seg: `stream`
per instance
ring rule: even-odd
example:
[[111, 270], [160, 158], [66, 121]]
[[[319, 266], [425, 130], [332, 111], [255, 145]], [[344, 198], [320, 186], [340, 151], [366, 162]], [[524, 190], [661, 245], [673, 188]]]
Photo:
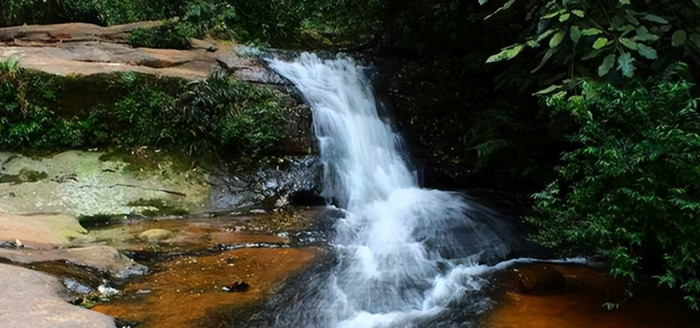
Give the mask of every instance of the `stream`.
[[[525, 256], [541, 255], [524, 241], [525, 233], [512, 218], [484, 206], [460, 193], [420, 188], [418, 175], [400, 136], [375, 98], [367, 73], [370, 69], [345, 56], [324, 59], [314, 54], [302, 53], [291, 59], [268, 58], [269, 66], [293, 84], [311, 108], [323, 171], [322, 195], [328, 205], [303, 207], [274, 212], [229, 213], [213, 217], [164, 218], [93, 230], [89, 237], [130, 252], [130, 257], [149, 266], [149, 273], [120, 285], [121, 295], [92, 309], [120, 319], [120, 327], [141, 328], [235, 327], [266, 328], [299, 327], [308, 328], [378, 328], [419, 327], [560, 328], [595, 327], [626, 328], [699, 327], [697, 313], [688, 313], [675, 295], [660, 292], [653, 286], [643, 287], [632, 301], [625, 300], [625, 282], [610, 278], [603, 268], [590, 267], [585, 259], [539, 261]], [[164, 240], [143, 240], [148, 231], [173, 231]], [[601, 306], [605, 302], [625, 303], [619, 311], [607, 311]], [[230, 290], [244, 282], [244, 290]]]

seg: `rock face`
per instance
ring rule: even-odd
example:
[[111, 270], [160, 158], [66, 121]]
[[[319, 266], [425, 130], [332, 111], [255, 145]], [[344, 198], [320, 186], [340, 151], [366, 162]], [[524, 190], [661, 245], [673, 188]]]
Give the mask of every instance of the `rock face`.
[[67, 291], [57, 278], [41, 273], [9, 265], [0, 264], [0, 321], [3, 327], [61, 328], [112, 328], [116, 327], [112, 318], [108, 316], [69, 304]]
[[18, 179], [0, 184], [0, 212], [16, 214], [59, 213], [76, 216], [106, 214], [111, 215], [137, 213], [150, 210], [157, 211], [154, 205], [162, 206], [156, 200], [176, 204], [181, 210], [193, 212], [198, 210], [206, 204], [209, 192], [206, 174], [192, 170], [183, 172], [174, 170], [170, 164], [165, 162], [159, 165], [161, 169], [146, 170], [130, 167], [128, 163], [117, 159], [111, 160], [100, 159], [105, 153], [77, 151], [67, 151], [50, 157], [38, 159], [26, 157], [18, 154], [0, 153], [0, 176], [11, 177], [21, 176], [21, 172], [34, 172], [35, 179]]
[[[200, 168], [178, 169], [182, 164], [164, 160], [157, 163], [154, 168], [134, 166], [118, 158], [110, 158], [101, 152], [68, 151], [45, 158], [32, 158], [12, 153], [0, 153], [0, 212], [18, 215], [60, 213], [71, 216], [126, 215], [155, 213], [163, 215], [230, 211], [239, 207], [251, 206], [272, 209], [286, 205], [288, 196], [302, 190], [315, 190], [319, 188], [321, 169], [315, 157], [288, 160], [279, 165], [268, 165], [253, 172], [231, 173], [222, 168], [212, 168], [209, 173]], [[73, 234], [55, 238], [76, 237], [80, 229], [78, 225]], [[49, 243], [60, 244], [57, 240], [51, 239]], [[0, 231], [0, 242], [4, 238]]]
[[127, 44], [127, 37], [133, 29], [157, 26], [159, 22], [143, 22], [124, 25], [105, 27], [81, 23], [23, 26], [0, 28], [0, 59], [15, 56], [19, 57], [21, 66], [53, 74], [67, 75], [71, 74], [90, 75], [94, 74], [126, 71], [177, 77], [194, 80], [205, 78], [214, 67], [222, 67], [240, 80], [258, 83], [278, 84], [283, 82], [277, 74], [261, 65], [257, 60], [236, 55], [233, 45], [221, 42], [213, 43], [201, 40], [193, 40], [193, 49], [187, 50], [133, 48]]
[[44, 215], [20, 216], [4, 214], [0, 213], [0, 241], [7, 241], [14, 242], [18, 240], [24, 245], [31, 248], [44, 248], [51, 247], [55, 245], [64, 245], [69, 243], [71, 239], [81, 236], [87, 232], [78, 222], [74, 217], [63, 215]]

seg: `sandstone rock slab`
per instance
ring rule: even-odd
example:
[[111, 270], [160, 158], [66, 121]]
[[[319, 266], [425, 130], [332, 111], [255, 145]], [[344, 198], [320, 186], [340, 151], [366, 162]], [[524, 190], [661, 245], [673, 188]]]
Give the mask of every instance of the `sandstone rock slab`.
[[0, 321], [3, 327], [61, 328], [116, 328], [114, 320], [108, 316], [66, 303], [69, 299], [66, 289], [57, 278], [39, 272], [0, 263]]

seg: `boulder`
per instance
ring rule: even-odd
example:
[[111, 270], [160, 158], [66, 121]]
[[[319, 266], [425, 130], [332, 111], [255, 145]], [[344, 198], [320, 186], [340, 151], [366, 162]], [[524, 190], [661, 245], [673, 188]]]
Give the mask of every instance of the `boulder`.
[[50, 215], [52, 214], [22, 216], [6, 214], [2, 214], [3, 202], [0, 200], [0, 237], [0, 241], [7, 241], [19, 247], [24, 246], [31, 248], [51, 248], [61, 245], [69, 244], [71, 240], [84, 234], [87, 232], [74, 217], [65, 215]]
[[[19, 174], [22, 170], [40, 172], [44, 173], [44, 178], [39, 180], [14, 183], [0, 183], [0, 212], [22, 215], [45, 213], [59, 213], [74, 216], [125, 215], [157, 210], [148, 206], [140, 206], [145, 200], [154, 203], [177, 204], [184, 211], [195, 212], [201, 210], [208, 200], [210, 187], [207, 181], [207, 173], [193, 170], [185, 171], [176, 168], [177, 164], [171, 161], [163, 160], [154, 168], [134, 168], [120, 158], [106, 158], [106, 154], [98, 152], [67, 151], [44, 158], [34, 158], [11, 153], [0, 153], [0, 176]], [[17, 216], [9, 220], [14, 221], [21, 222]], [[76, 225], [77, 221], [63, 217]], [[4, 238], [0, 235], [0, 239], [15, 240]]]
[[137, 263], [123, 255], [115, 248], [108, 246], [97, 245], [88, 247], [46, 250], [26, 249], [0, 249], [0, 258], [4, 258], [16, 263], [21, 263], [26, 264], [40, 262], [47, 262], [59, 260], [66, 261], [78, 265], [93, 268], [111, 275], [115, 277], [124, 277], [137, 274], [144, 274], [148, 268]]
[[116, 328], [114, 320], [108, 316], [69, 304], [70, 297], [65, 287], [57, 278], [39, 272], [0, 263], [0, 321], [3, 327], [61, 328]]

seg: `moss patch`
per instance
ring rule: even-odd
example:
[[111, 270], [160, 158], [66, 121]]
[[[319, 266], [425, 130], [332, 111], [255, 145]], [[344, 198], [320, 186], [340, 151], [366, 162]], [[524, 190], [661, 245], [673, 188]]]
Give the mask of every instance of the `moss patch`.
[[11, 183], [15, 184], [20, 183], [35, 182], [43, 180], [48, 178], [48, 174], [45, 172], [40, 172], [26, 169], [22, 169], [17, 175], [0, 174], [0, 183]]
[[142, 208], [141, 214], [151, 217], [160, 216], [166, 216], [171, 215], [176, 216], [187, 215], [189, 212], [168, 200], [160, 199], [139, 199], [139, 200], [130, 202], [126, 205], [133, 207]]

